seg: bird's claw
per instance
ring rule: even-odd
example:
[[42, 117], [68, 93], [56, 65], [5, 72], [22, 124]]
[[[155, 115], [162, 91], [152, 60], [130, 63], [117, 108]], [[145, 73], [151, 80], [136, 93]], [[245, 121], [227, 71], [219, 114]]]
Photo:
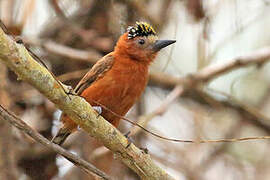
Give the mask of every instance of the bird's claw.
[[14, 38], [16, 42], [16, 43], [20, 44], [24, 44], [24, 43], [21, 37], [16, 37]]
[[76, 96], [77, 94], [73, 92], [73, 90], [72, 86], [66, 86], [67, 91], [65, 93], [68, 95], [72, 95]]
[[97, 119], [102, 113], [102, 107], [100, 106], [93, 106], [93, 108], [98, 114]]
[[62, 86], [61, 83], [62, 82], [59, 82], [61, 86], [63, 87], [63, 88], [64, 91], [67, 96], [68, 96], [69, 100], [71, 100], [71, 97], [69, 95], [75, 96], [78, 94], [74, 94], [73, 89], [71, 86], [65, 86], [65, 87], [64, 89], [63, 85]]
[[132, 131], [129, 131], [123, 135], [127, 138], [128, 138], [131, 132]]
[[140, 150], [142, 150], [145, 154], [149, 154], [149, 150], [146, 148], [140, 148]]
[[125, 147], [128, 148], [131, 144], [132, 143], [135, 141], [129, 136], [131, 132], [132, 131], [129, 131], [125, 134], [123, 135], [127, 138], [128, 142], [128, 145]]
[[[135, 141], [130, 137], [132, 136], [128, 136], [131, 134], [131, 131], [129, 131], [123, 135], [127, 138], [128, 142], [128, 145], [125, 147], [128, 148], [131, 144], [132, 143]], [[142, 150], [145, 154], [149, 154], [149, 150], [146, 148], [140, 148], [140, 150]]]

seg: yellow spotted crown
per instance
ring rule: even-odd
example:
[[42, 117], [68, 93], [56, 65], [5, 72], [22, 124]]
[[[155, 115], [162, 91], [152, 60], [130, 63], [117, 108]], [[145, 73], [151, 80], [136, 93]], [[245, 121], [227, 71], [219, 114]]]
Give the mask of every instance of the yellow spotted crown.
[[130, 39], [134, 38], [138, 36], [143, 36], [156, 35], [156, 33], [152, 26], [145, 22], [136, 22], [136, 25], [134, 26], [129, 26], [127, 29], [128, 35], [128, 39]]

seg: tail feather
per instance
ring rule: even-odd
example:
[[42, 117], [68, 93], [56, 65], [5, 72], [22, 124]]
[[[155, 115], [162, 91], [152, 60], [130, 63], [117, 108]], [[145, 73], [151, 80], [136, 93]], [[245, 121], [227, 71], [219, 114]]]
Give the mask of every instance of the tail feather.
[[64, 128], [60, 128], [56, 135], [55, 135], [51, 141], [56, 144], [60, 145], [61, 146], [67, 138], [71, 133], [72, 132], [68, 129]]

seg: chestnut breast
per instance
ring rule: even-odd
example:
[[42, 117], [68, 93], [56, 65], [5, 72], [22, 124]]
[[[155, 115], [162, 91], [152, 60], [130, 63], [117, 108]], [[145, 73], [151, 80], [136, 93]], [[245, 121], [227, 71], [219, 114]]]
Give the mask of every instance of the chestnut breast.
[[[86, 89], [82, 92], [81, 96], [85, 98], [91, 105], [99, 105], [94, 102], [99, 103], [121, 116], [124, 116], [127, 112], [133, 105], [140, 96], [145, 88], [148, 78], [148, 66], [139, 62], [135, 61], [131, 59], [114, 59], [114, 62], [110, 70], [109, 70], [100, 78], [94, 82]], [[111, 113], [103, 108], [102, 111], [102, 116], [111, 123], [117, 126], [119, 122], [120, 118]]]

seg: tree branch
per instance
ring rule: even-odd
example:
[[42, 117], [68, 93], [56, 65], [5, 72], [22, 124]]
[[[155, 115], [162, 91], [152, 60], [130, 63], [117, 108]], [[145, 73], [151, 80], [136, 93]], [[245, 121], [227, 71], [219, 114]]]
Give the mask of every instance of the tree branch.
[[94, 137], [101, 142], [114, 153], [115, 153], [120, 160], [138, 174], [143, 179], [174, 179], [159, 167], [151, 160], [150, 155], [146, 154], [135, 146], [134, 144], [128, 145], [129, 143], [126, 137], [124, 136], [114, 127], [102, 117], [98, 115], [84, 99], [78, 96], [67, 95], [58, 83], [46, 69], [38, 64], [28, 53], [24, 46], [15, 42], [0, 29], [0, 60], [4, 62], [7, 66], [17, 74], [19, 79], [26, 81], [37, 89], [50, 100], [60, 109], [64, 111], [64, 112], [90, 135]]
[[260, 66], [262, 65], [270, 59], [270, 47], [266, 47], [256, 51], [243, 56], [241, 56], [228, 60], [222, 61], [226, 63], [211, 65], [205, 68], [198, 72], [191, 75], [196, 81], [206, 82], [215, 78], [225, 73], [227, 73], [237, 68], [252, 65], [256, 65]]
[[4, 121], [6, 121], [20, 130], [31, 137], [36, 141], [47, 147], [60, 154], [77, 166], [87, 172], [91, 174], [95, 173], [94, 174], [102, 178], [107, 180], [111, 179], [110, 177], [103, 172], [96, 168], [96, 167], [77, 156], [71, 153], [59, 146], [51, 142], [45, 138], [40, 134], [34, 130], [19, 118], [9, 112], [0, 105], [0, 119]]

